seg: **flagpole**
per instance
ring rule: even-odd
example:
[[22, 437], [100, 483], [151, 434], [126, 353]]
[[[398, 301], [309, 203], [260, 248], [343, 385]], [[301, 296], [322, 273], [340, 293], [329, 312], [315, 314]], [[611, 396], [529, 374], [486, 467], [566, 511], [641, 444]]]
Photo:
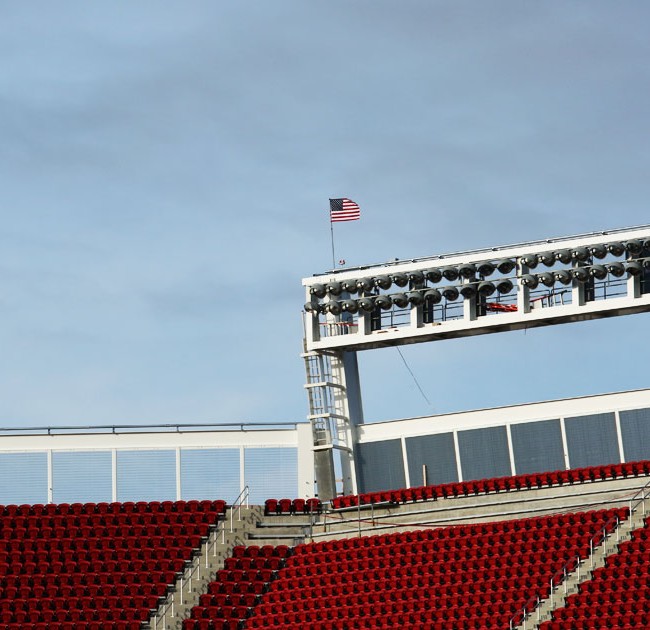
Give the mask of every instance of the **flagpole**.
[[335, 270], [336, 268], [335, 250], [334, 243], [334, 238], [333, 223], [330, 216], [331, 239], [332, 259], [332, 269]]

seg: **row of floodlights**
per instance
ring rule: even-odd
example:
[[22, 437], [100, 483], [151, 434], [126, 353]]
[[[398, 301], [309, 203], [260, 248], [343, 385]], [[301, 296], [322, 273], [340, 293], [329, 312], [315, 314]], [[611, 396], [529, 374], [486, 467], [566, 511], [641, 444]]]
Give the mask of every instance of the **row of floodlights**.
[[[336, 315], [342, 312], [356, 313], [360, 311], [371, 312], [377, 308], [388, 310], [394, 306], [401, 308], [412, 306], [419, 306], [425, 303], [436, 304], [440, 303], [443, 297], [448, 301], [456, 301], [459, 297], [468, 298], [476, 296], [488, 297], [494, 293], [509, 294], [515, 287], [510, 279], [505, 278], [497, 282], [486, 281], [472, 282], [458, 286], [447, 286], [439, 290], [434, 288], [415, 290], [387, 295], [367, 296], [358, 299], [332, 300], [322, 304], [312, 300], [304, 305], [305, 311], [316, 315], [320, 313], [330, 313]], [[636, 276], [643, 274], [644, 266], [650, 266], [650, 258], [621, 262], [611, 262], [604, 265], [598, 264], [535, 274], [526, 274], [520, 277], [520, 283], [532, 290], [541, 284], [551, 288], [556, 282], [567, 285], [574, 280], [583, 284], [591, 279], [603, 280], [610, 274], [617, 279], [625, 275]]]
[[535, 274], [524, 274], [520, 279], [521, 284], [531, 289], [535, 289], [540, 283], [550, 288], [557, 282], [566, 285], [570, 284], [574, 279], [582, 284], [593, 278], [597, 280], [604, 280], [610, 274], [616, 278], [622, 278], [626, 273], [630, 276], [638, 276], [642, 274], [645, 266], [650, 263], [649, 259], [638, 259], [625, 262], [611, 262], [603, 265], [597, 264], [557, 270], [553, 272], [546, 272]]
[[638, 256], [645, 250], [650, 250], [650, 239], [638, 240], [634, 239], [626, 242], [615, 242], [604, 244], [600, 244], [535, 254], [527, 254], [520, 257], [521, 264], [533, 269], [540, 263], [551, 268], [556, 262], [566, 264], [573, 262], [587, 262], [593, 258], [602, 259], [610, 254], [616, 257], [628, 253], [632, 256]]
[[309, 287], [309, 293], [318, 298], [324, 298], [327, 294], [337, 296], [345, 292], [353, 294], [369, 292], [376, 288], [385, 290], [390, 288], [393, 284], [400, 288], [409, 285], [416, 287], [423, 287], [426, 281], [437, 283], [444, 279], [453, 282], [460, 278], [469, 279], [475, 278], [477, 273], [483, 277], [489, 276], [496, 270], [504, 274], [510, 273], [515, 267], [515, 262], [510, 259], [504, 259], [494, 263], [488, 262], [477, 264], [464, 264], [457, 267], [451, 266], [439, 268], [433, 268], [423, 271], [399, 272], [385, 275], [340, 281], [334, 281], [324, 284], [314, 284]]
[[[444, 279], [453, 282], [460, 278], [468, 280], [475, 279], [477, 275], [482, 278], [488, 277], [495, 271], [505, 274], [509, 273], [517, 266], [514, 260], [505, 258], [494, 262], [488, 261], [476, 264], [472, 263], [428, 269], [423, 271], [400, 272], [372, 277], [312, 284], [309, 288], [309, 293], [317, 298], [323, 298], [327, 295], [338, 296], [344, 293], [366, 293], [377, 289], [388, 290], [393, 284], [401, 288], [409, 285], [414, 288], [424, 287], [426, 281], [437, 283]], [[601, 259], [609, 255], [620, 256], [627, 252], [633, 256], [641, 254], [644, 250], [650, 250], [650, 239], [643, 240], [631, 240], [624, 243], [618, 242], [524, 255], [520, 258], [520, 262], [529, 269], [533, 269], [540, 263], [548, 267], [552, 266], [557, 262], [565, 264], [573, 262], [587, 262], [593, 258]]]
[[470, 283], [459, 286], [448, 286], [441, 289], [433, 289], [415, 290], [404, 293], [399, 293], [342, 300], [331, 300], [326, 303], [307, 302], [304, 306], [305, 311], [316, 315], [320, 313], [330, 313], [336, 315], [342, 312], [356, 313], [360, 311], [371, 312], [377, 308], [388, 310], [395, 306], [399, 308], [405, 308], [409, 306], [419, 306], [425, 303], [436, 304], [440, 303], [443, 297], [449, 301], [455, 301], [461, 296], [466, 299], [477, 295], [486, 296], [492, 295], [495, 291], [501, 294], [511, 293], [514, 284], [508, 278], [495, 283], [487, 281]]

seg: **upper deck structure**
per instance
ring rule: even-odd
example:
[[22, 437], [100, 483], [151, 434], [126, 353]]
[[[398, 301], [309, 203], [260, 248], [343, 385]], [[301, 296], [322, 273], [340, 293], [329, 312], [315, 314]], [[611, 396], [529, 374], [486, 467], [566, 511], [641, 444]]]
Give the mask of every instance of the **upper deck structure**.
[[333, 271], [304, 279], [307, 318], [305, 332], [306, 350], [360, 350], [514, 330], [650, 311], [650, 225], [635, 227], [470, 251]]

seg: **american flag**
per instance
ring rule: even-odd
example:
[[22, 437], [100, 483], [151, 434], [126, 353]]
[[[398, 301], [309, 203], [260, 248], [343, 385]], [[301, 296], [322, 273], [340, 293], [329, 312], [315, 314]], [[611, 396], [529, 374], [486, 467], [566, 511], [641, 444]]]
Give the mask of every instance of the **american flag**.
[[339, 199], [330, 199], [330, 214], [331, 222], [337, 222], [359, 220], [360, 218], [360, 208], [356, 203], [346, 198]]

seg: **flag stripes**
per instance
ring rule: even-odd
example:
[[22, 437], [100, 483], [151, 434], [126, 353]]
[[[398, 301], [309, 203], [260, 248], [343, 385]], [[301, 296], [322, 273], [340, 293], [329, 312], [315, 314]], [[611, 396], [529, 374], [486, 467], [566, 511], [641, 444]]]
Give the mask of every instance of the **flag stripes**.
[[357, 220], [360, 219], [360, 207], [355, 202], [345, 198], [339, 199], [330, 199], [330, 218], [332, 223], [337, 222]]

